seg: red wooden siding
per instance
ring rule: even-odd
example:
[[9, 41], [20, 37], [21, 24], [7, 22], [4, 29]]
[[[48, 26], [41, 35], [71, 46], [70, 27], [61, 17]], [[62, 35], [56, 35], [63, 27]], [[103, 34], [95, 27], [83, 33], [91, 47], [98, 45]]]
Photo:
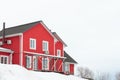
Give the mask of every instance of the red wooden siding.
[[[23, 34], [23, 51], [27, 51], [39, 53], [43, 53], [42, 46], [42, 41], [44, 40], [49, 42], [49, 51], [50, 55], [54, 55], [54, 39], [43, 26], [43, 25], [39, 23], [39, 24], [36, 25], [27, 31]], [[36, 50], [31, 50], [29, 44], [29, 39], [32, 38], [36, 39]]]
[[[63, 47], [63, 43], [62, 45], [61, 41], [57, 41], [55, 44], [55, 54], [57, 57], [57, 51], [58, 49], [61, 50], [61, 57], [64, 57]], [[56, 71], [60, 72], [64, 71], [62, 70], [63, 68], [62, 61], [63, 63], [62, 59], [58, 59], [56, 65]]]
[[57, 41], [55, 45], [55, 54], [57, 57], [57, 49], [61, 50], [61, 55], [63, 58], [64, 54], [63, 49], [63, 44], [59, 41]]
[[[11, 40], [12, 42], [12, 44], [5, 44], [2, 46], [1, 47], [7, 48], [13, 50], [14, 51], [13, 56], [12, 63], [15, 64], [19, 64], [20, 55], [19, 52], [20, 54], [19, 48], [20, 50], [20, 36], [16, 36], [14, 37], [6, 38], [6, 40]], [[1, 52], [0, 51], [0, 53], [1, 53]]]
[[58, 59], [56, 65], [56, 71], [61, 72], [62, 72], [62, 59]]
[[[33, 52], [37, 53], [44, 54], [43, 50], [42, 49], [42, 42], [43, 40], [48, 41], [49, 49], [49, 55], [54, 55], [54, 39], [49, 33], [43, 26], [43, 25], [39, 23], [27, 31], [23, 34], [23, 51]], [[29, 42], [30, 38], [36, 39], [36, 50], [34, 50], [30, 49], [30, 43]], [[38, 69], [41, 70], [42, 70], [42, 57], [39, 56], [38, 59]], [[24, 56], [23, 59], [24, 57], [23, 62], [24, 67], [26, 63], [25, 60], [25, 55], [26, 57], [25, 52], [23, 56]]]
[[[12, 58], [12, 63], [14, 64], [18, 64], [19, 66], [22, 62], [22, 66], [26, 67], [26, 56], [31, 56], [32, 60], [31, 64], [31, 68], [27, 68], [30, 70], [33, 70], [33, 60], [34, 56], [36, 56], [34, 53], [39, 54], [44, 54], [43, 47], [43, 41], [48, 41], [48, 46], [49, 46], [48, 48], [49, 54], [47, 55], [52, 55], [52, 57], [48, 57], [48, 56], [47, 57], [49, 60], [49, 71], [53, 71], [56, 70], [56, 72], [65, 72], [63, 71], [64, 69], [64, 65], [61, 63], [63, 63], [64, 51], [64, 46], [63, 42], [61, 42], [58, 38], [58, 40], [56, 43], [54, 37], [49, 32], [51, 31], [49, 31], [47, 30], [42, 23], [36, 23], [36, 25], [35, 25], [26, 31], [21, 35], [12, 37], [6, 38], [6, 40], [11, 40], [12, 42], [12, 44], [5, 44], [2, 46], [1, 47], [10, 49], [14, 51]], [[42, 70], [42, 58], [46, 56], [39, 56], [41, 55], [37, 56], [37, 60], [38, 61], [37, 64], [38, 62], [37, 70]], [[30, 49], [30, 38], [35, 39], [36, 39], [36, 49]], [[70, 64], [70, 74], [74, 74], [74, 64]], [[9, 53], [1, 52], [0, 51], [0, 55], [4, 55], [8, 56], [10, 55]], [[55, 57], [57, 56], [57, 50], [60, 50], [61, 51], [61, 55], [59, 57]], [[30, 52], [31, 54], [28, 53]], [[21, 61], [19, 60], [22, 59]], [[26, 54], [25, 52], [26, 50]], [[21, 53], [22, 51], [22, 55]], [[55, 64], [55, 68], [54, 66]], [[61, 57], [63, 58], [60, 58]]]

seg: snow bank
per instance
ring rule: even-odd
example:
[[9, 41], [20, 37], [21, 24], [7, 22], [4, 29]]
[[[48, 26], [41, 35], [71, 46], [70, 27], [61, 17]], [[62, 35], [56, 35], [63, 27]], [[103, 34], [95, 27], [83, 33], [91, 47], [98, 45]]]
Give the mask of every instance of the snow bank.
[[70, 75], [63, 75], [58, 73], [48, 72], [37, 72], [28, 70], [18, 65], [12, 65], [0, 64], [0, 80], [84, 80], [86, 79], [81, 79], [77, 77]]

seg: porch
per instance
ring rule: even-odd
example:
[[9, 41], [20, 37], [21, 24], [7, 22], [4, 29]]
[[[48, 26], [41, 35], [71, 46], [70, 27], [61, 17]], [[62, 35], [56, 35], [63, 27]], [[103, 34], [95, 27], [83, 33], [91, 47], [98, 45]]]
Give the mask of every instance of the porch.
[[[30, 69], [33, 70], [40, 71], [42, 71], [47, 72], [45, 71], [52, 72], [56, 72], [63, 73], [64, 71], [63, 66], [64, 60], [65, 62], [66, 57], [61, 57], [53, 55], [44, 54], [42, 53], [38, 53], [25, 51], [23, 52], [27, 55], [25, 56], [31, 56], [31, 62], [28, 64], [31, 65]], [[26, 66], [26, 68], [30, 68], [28, 67]], [[30, 59], [27, 61], [28, 62]]]
[[10, 49], [0, 47], [0, 63], [5, 64], [12, 64], [12, 56], [14, 52], [15, 51], [13, 51]]

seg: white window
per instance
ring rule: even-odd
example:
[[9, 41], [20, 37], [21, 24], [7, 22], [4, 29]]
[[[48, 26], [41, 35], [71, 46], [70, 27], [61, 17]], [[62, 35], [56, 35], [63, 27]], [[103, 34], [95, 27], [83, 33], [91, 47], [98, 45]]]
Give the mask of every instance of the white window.
[[30, 38], [30, 49], [36, 49], [36, 39]]
[[32, 58], [31, 56], [26, 56], [26, 66], [27, 68], [31, 68], [31, 64], [32, 60], [31, 62]]
[[42, 44], [43, 51], [48, 51], [49, 47], [48, 48], [49, 44], [48, 46], [48, 41], [43, 41]]
[[8, 56], [0, 56], [0, 63], [4, 64], [8, 64]]
[[61, 50], [58, 49], [57, 52], [57, 56], [59, 56], [60, 58], [61, 54]]
[[49, 59], [47, 58], [42, 58], [42, 70], [48, 70], [49, 68]]
[[63, 64], [66, 66], [64, 66], [65, 68], [65, 72], [69, 72], [69, 64], [67, 63]]

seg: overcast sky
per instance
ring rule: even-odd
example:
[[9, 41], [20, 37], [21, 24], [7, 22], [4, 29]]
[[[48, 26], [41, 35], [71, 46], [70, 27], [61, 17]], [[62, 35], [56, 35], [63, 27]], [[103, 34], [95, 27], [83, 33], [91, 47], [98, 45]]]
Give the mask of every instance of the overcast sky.
[[6, 21], [6, 27], [9, 27], [27, 23], [36, 21], [41, 20], [53, 31], [56, 31], [58, 34], [64, 41], [68, 46], [65, 50], [78, 62], [80, 66], [85, 66], [93, 69], [100, 70], [112, 71], [119, 70], [120, 72], [120, 0], [0, 0], [0, 29], [2, 29], [2, 22]]

